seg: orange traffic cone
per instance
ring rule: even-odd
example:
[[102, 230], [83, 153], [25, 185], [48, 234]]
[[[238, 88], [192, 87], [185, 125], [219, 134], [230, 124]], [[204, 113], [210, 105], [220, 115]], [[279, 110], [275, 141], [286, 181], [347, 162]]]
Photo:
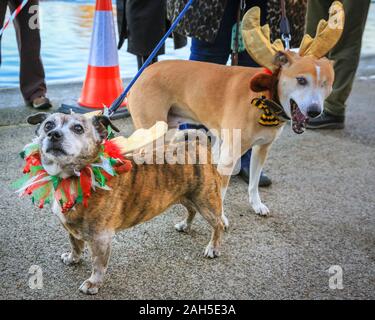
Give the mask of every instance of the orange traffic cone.
[[120, 95], [123, 90], [123, 86], [120, 74], [113, 16], [112, 9], [112, 0], [97, 0], [96, 4], [90, 54], [86, 77], [78, 103], [81, 106], [91, 108], [103, 108], [103, 104], [108, 106]]

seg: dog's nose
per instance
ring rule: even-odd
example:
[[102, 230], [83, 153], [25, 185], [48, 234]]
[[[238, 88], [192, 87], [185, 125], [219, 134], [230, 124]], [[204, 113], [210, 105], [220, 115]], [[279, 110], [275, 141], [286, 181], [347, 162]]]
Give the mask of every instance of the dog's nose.
[[59, 130], [55, 130], [50, 132], [46, 135], [52, 140], [55, 141], [57, 141], [61, 139], [63, 135], [62, 134]]
[[310, 118], [314, 118], [318, 117], [321, 113], [321, 109], [319, 105], [318, 104], [315, 104], [311, 105], [308, 109], [307, 114]]

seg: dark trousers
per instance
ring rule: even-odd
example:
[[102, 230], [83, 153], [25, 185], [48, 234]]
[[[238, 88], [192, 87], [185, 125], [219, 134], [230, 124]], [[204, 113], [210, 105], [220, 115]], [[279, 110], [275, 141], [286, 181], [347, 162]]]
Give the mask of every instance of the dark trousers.
[[[231, 53], [231, 48], [232, 26], [236, 23], [238, 10], [240, 1], [238, 0], [232, 0], [227, 2], [227, 6], [224, 13], [217, 36], [214, 43], [205, 42], [194, 38], [192, 39], [190, 60], [209, 62], [221, 64], [226, 64]], [[239, 53], [238, 57], [239, 65], [253, 67], [259, 66], [251, 58], [248, 53], [246, 51]], [[247, 1], [247, 6], [246, 10], [253, 6], [260, 6], [262, 15], [261, 20], [262, 26], [265, 22], [267, 6], [266, 1], [259, 1]], [[250, 164], [251, 154], [251, 150], [250, 150], [244, 154], [241, 159], [241, 168], [244, 168], [248, 170]]]
[[[137, 58], [138, 70], [141, 68], [148, 58], [150, 56], [143, 56], [137, 55]], [[156, 55], [152, 60], [150, 64], [152, 64], [158, 62], [158, 58]]]
[[[361, 47], [362, 37], [370, 4], [370, 0], [342, 0], [345, 12], [345, 20], [343, 33], [341, 38], [335, 47], [328, 53], [328, 58], [335, 61], [334, 67], [335, 73], [335, 79], [332, 92], [325, 102], [325, 110], [334, 115], [341, 116], [345, 116], [346, 105], [346, 101], [350, 94], [356, 71], [359, 63]], [[327, 19], [329, 7], [333, 1], [329, 0], [308, 0], [306, 32], [312, 36], [315, 35], [317, 25], [320, 19]]]
[[[45, 95], [46, 91], [45, 75], [43, 66], [40, 55], [41, 43], [39, 28], [35, 28], [32, 26], [36, 21], [35, 16], [36, 12], [34, 11], [28, 12], [31, 6], [39, 5], [39, 0], [30, 0], [15, 19], [14, 24], [16, 32], [20, 61], [20, 89], [25, 101], [29, 102], [41, 96]], [[0, 28], [2, 28], [4, 22], [7, 6], [7, 4], [12, 12], [21, 4], [22, 0], [0, 0]], [[5, 32], [9, 32], [8, 28]]]
[[[232, 1], [227, 1], [227, 3], [217, 36], [214, 43], [205, 42], [194, 38], [192, 39], [190, 60], [209, 62], [221, 64], [226, 64], [231, 53], [232, 26], [237, 22], [237, 16], [240, 0], [230, 0]], [[256, 0], [251, 1], [246, 1], [247, 5], [246, 10], [253, 6], [259, 6], [262, 14], [261, 19], [261, 23], [264, 24], [266, 15], [267, 6], [266, 1]], [[239, 65], [242, 66], [257, 67], [258, 65], [254, 62], [246, 51], [239, 53]]]

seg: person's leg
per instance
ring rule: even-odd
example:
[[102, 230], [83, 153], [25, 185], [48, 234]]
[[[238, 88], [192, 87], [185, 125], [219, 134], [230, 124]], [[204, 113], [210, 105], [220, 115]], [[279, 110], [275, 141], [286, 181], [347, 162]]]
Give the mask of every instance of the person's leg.
[[[249, 181], [250, 172], [249, 172], [251, 156], [252, 153], [250, 148], [241, 158], [241, 169], [240, 174], [243, 179], [247, 182]], [[259, 6], [261, 10], [261, 25], [264, 25], [266, 23], [267, 9], [267, 5], [266, 1], [259, 0], [255, 1], [247, 1], [246, 11], [251, 8], [249, 7], [255, 6]], [[239, 53], [238, 58], [238, 63], [240, 66], [255, 67], [260, 67], [250, 56], [247, 52], [248, 51], [244, 51]], [[265, 175], [262, 170], [259, 185], [259, 186], [264, 187], [271, 185], [272, 181]]]
[[[37, 19], [39, 0], [30, 0], [18, 15], [14, 22], [16, 33], [20, 57], [20, 87], [22, 95], [27, 103], [32, 103], [42, 97], [45, 97], [46, 91], [45, 75], [40, 53], [41, 46], [40, 31], [38, 26], [36, 25]], [[9, 0], [11, 10], [13, 11], [18, 7], [22, 0]], [[41, 104], [34, 105], [36, 107], [50, 107], [49, 101], [41, 101]]]
[[228, 60], [231, 50], [231, 36], [232, 28], [236, 20], [236, 16], [239, 3], [239, 0], [231, 0], [233, 1], [228, 1], [224, 13], [217, 36], [214, 42], [215, 43], [211, 43], [194, 38], [192, 39], [190, 59], [191, 60], [209, 62], [220, 64], [226, 64]]
[[[261, 0], [246, 0], [246, 5], [245, 12], [254, 6], [258, 6], [260, 8], [261, 14], [260, 24], [263, 25], [267, 23], [266, 19], [267, 15], [267, 1]], [[242, 66], [251, 67], [259, 67], [259, 66], [251, 57], [247, 52], [246, 50], [244, 51], [239, 53], [238, 58], [238, 65]]]
[[309, 34], [311, 37], [315, 37], [316, 31], [317, 26], [320, 20], [323, 19], [327, 20], [329, 12], [329, 8], [333, 1], [334, 0], [316, 0], [312, 1], [310, 0], [307, 5], [306, 26], [306, 34]]
[[[231, 51], [232, 30], [233, 26], [236, 22], [239, 4], [239, 0], [228, 1], [218, 33], [214, 43], [210, 43], [193, 38], [192, 40], [190, 60], [209, 62], [221, 64], [226, 64]], [[249, 180], [249, 167], [251, 156], [251, 149], [245, 153], [241, 159], [241, 168], [240, 175], [247, 183]], [[246, 51], [239, 54], [239, 65], [244, 66], [249, 66], [253, 67], [258, 66], [251, 58]], [[262, 14], [261, 19], [262, 23], [265, 24], [266, 10], [266, 4], [261, 0], [254, 1], [248, 1], [246, 9], [256, 5], [260, 6]], [[268, 186], [273, 182], [262, 172], [259, 185], [262, 186]]]
[[[137, 58], [138, 70], [140, 69], [148, 58], [150, 56], [143, 56], [137, 55]], [[158, 62], [158, 56], [157, 56], [153, 58], [150, 64], [152, 64]]]
[[359, 63], [363, 32], [365, 27], [370, 1], [371, 0], [362, 0], [356, 1], [344, 0], [345, 22], [343, 33], [341, 39], [329, 54], [329, 59], [334, 60], [335, 78], [332, 94], [327, 99], [325, 103], [325, 110], [334, 115], [341, 116], [345, 116], [346, 101], [350, 94], [355, 74]]
[[320, 117], [310, 120], [308, 126], [309, 129], [320, 128], [338, 129], [344, 127], [346, 105], [346, 101], [350, 94], [356, 71], [359, 63], [362, 39], [363, 32], [365, 27], [366, 20], [370, 2], [369, 0], [362, 0], [356, 1], [344, 0], [343, 2], [345, 13], [345, 20], [343, 33], [341, 38], [335, 47], [329, 53], [328, 58], [335, 61], [334, 69], [335, 71], [335, 80], [333, 86], [333, 90], [330, 96], [326, 99], [323, 113]]
[[[0, 1], [0, 29], [2, 29], [4, 23], [5, 17], [7, 6], [7, 1]], [[1, 40], [2, 36], [0, 36], [0, 67], [1, 65]]]
[[[231, 51], [232, 29], [237, 20], [237, 15], [240, 2], [239, 0], [232, 0], [227, 2], [227, 6], [225, 9], [218, 33], [214, 43], [211, 43], [194, 38], [192, 40], [190, 60], [202, 61], [222, 64], [226, 64]], [[266, 24], [267, 6], [265, 0], [252, 0], [250, 1], [246, 1], [246, 10], [250, 9], [253, 6], [259, 6], [261, 10], [261, 23]], [[244, 66], [255, 67], [259, 66], [250, 56], [246, 51], [239, 53], [239, 65]]]

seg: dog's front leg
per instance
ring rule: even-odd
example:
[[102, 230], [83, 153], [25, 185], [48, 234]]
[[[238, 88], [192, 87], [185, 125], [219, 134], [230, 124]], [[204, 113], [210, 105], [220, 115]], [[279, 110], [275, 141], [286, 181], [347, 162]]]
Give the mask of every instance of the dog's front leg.
[[106, 232], [96, 236], [92, 238], [92, 240], [88, 241], [88, 246], [91, 253], [92, 259], [92, 273], [89, 279], [85, 280], [80, 287], [80, 291], [86, 294], [97, 294], [99, 289], [103, 282], [104, 278], [108, 265], [111, 249], [111, 245], [113, 236], [113, 232]]
[[262, 145], [257, 145], [253, 146], [252, 150], [252, 154], [250, 164], [250, 169], [249, 194], [249, 198], [250, 204], [255, 212], [260, 215], [266, 215], [269, 213], [269, 209], [262, 203], [260, 198], [258, 186], [259, 185], [260, 175], [268, 153], [271, 144], [266, 144]]
[[[222, 200], [222, 220], [226, 231], [229, 227], [229, 221], [224, 212], [224, 202], [227, 190], [231, 176], [235, 171], [239, 169], [238, 160], [241, 155], [239, 151], [237, 155], [233, 150], [233, 146], [231, 144], [231, 140], [224, 138], [222, 143], [220, 152], [220, 156], [217, 168], [218, 172], [221, 174], [222, 178], [221, 198]], [[229, 137], [232, 139], [232, 136]]]
[[62, 254], [61, 257], [62, 262], [67, 265], [75, 264], [79, 262], [80, 260], [81, 255], [84, 248], [84, 241], [76, 238], [71, 234], [69, 232], [69, 238], [71, 246], [71, 252], [67, 252]]

